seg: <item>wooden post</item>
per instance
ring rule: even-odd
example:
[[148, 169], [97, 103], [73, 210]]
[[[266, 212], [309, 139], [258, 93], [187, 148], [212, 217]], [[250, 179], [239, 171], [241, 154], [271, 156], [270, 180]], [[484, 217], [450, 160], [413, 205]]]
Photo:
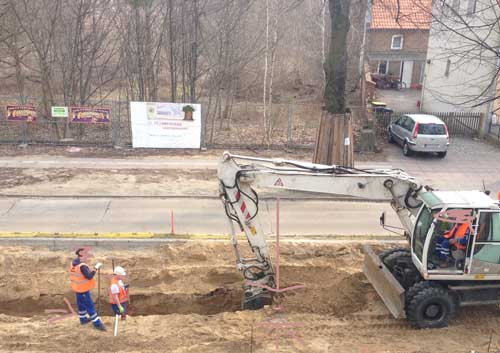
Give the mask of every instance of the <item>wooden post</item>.
[[334, 164], [349, 167], [353, 167], [353, 151], [351, 117], [350, 113], [340, 114], [332, 114], [327, 112], [323, 112], [320, 122], [319, 130], [314, 153], [313, 162], [316, 163], [330, 165]]

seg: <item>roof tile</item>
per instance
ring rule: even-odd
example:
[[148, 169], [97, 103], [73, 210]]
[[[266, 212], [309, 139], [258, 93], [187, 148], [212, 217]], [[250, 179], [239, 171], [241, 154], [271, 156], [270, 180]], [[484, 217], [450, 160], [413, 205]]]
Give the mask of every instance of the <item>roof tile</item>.
[[[372, 12], [370, 29], [429, 29], [431, 21], [432, 0], [372, 0]], [[399, 4], [399, 12], [398, 9], [398, 2]]]

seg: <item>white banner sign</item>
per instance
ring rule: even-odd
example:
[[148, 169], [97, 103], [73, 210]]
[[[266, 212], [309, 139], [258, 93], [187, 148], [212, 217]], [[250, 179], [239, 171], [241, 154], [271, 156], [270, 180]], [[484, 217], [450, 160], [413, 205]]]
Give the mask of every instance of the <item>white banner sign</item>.
[[173, 103], [130, 102], [132, 137], [132, 143], [134, 148], [200, 148], [201, 128], [201, 104]]

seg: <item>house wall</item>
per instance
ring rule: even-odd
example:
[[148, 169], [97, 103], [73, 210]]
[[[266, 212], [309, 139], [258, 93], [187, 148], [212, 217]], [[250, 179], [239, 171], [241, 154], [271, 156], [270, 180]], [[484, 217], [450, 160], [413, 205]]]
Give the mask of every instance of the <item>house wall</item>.
[[[383, 54], [387, 54], [391, 56], [395, 56], [403, 54], [408, 54], [413, 56], [417, 59], [423, 60], [426, 56], [427, 47], [427, 43], [429, 35], [428, 31], [424, 30], [376, 30], [372, 29], [367, 32], [367, 51], [369, 55]], [[403, 49], [399, 50], [392, 50], [391, 45], [392, 37], [395, 35], [403, 35]]]
[[[482, 100], [475, 98], [485, 91], [493, 78], [499, 63], [492, 53], [481, 51], [472, 46], [472, 42], [464, 40], [460, 35], [444, 27], [434, 20], [430, 32], [424, 83], [422, 94], [422, 108], [426, 111], [449, 112], [467, 112], [471, 111], [488, 113], [489, 104], [473, 107]], [[489, 28], [484, 28], [483, 30], [477, 29], [473, 32], [481, 39], [487, 38], [486, 42], [493, 47], [500, 47], [500, 33], [496, 31], [491, 32]], [[498, 16], [500, 12], [489, 11], [482, 11], [486, 9], [491, 9], [491, 2], [497, 0], [478, 0], [476, 4], [477, 13], [481, 16], [489, 15]], [[483, 20], [474, 15], [463, 17], [469, 19], [469, 26], [481, 25]], [[468, 1], [460, 1], [461, 13], [466, 12]], [[452, 22], [446, 22], [450, 26], [454, 27]], [[487, 99], [486, 95], [481, 99]]]
[[[389, 62], [388, 72], [399, 77], [401, 73], [401, 61], [414, 61], [413, 67], [411, 85], [421, 84], [421, 71], [426, 58], [428, 37], [429, 35], [428, 30], [386, 30], [370, 29], [367, 33], [367, 56], [371, 72], [377, 72], [378, 64], [380, 60], [385, 60]], [[403, 35], [403, 48], [399, 50], [395, 49], [391, 49], [392, 37], [395, 35]]]
[[[496, 115], [500, 117], [500, 98], [497, 98], [493, 103], [493, 111]], [[500, 97], [500, 76], [499, 74], [497, 78], [496, 89], [496, 93], [495, 97]]]

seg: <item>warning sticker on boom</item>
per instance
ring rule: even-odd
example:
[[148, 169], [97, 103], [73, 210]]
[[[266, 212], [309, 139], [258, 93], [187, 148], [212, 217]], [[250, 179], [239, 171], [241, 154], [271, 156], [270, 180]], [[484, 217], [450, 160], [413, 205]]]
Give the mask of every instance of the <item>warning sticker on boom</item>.
[[274, 186], [280, 187], [283, 187], [284, 186], [283, 182], [281, 178], [279, 178], [275, 181]]

